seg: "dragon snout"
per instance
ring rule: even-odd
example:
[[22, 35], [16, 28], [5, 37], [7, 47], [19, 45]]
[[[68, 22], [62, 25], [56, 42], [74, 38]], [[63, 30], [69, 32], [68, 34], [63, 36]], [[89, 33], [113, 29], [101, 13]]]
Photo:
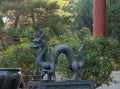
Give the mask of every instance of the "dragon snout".
[[30, 48], [38, 48], [38, 45], [37, 45], [33, 43], [31, 43]]

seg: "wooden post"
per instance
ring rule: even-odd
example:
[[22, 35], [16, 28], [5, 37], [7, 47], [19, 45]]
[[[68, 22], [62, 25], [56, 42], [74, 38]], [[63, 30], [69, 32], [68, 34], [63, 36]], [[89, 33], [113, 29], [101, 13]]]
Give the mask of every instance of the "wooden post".
[[93, 35], [99, 35], [106, 36], [106, 0], [94, 0], [94, 8], [93, 21]]

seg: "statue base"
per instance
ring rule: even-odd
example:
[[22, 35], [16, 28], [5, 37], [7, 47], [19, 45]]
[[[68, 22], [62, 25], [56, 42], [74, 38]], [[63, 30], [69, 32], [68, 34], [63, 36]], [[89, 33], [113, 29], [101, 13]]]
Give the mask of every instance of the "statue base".
[[95, 89], [94, 85], [94, 81], [81, 80], [79, 81], [51, 81], [47, 80], [49, 81], [29, 81], [27, 85], [27, 89]]

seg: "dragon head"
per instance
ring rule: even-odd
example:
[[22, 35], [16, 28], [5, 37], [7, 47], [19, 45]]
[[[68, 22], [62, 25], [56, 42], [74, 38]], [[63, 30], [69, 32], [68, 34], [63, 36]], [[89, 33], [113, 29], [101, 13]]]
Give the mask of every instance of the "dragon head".
[[35, 36], [35, 38], [31, 44], [31, 46], [29, 46], [33, 49], [36, 49], [45, 45], [46, 44], [45, 37], [45, 33], [44, 35], [43, 31], [38, 31]]

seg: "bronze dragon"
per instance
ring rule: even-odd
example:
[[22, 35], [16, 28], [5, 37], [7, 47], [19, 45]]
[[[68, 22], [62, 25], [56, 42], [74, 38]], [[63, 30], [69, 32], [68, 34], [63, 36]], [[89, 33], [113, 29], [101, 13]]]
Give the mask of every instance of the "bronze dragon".
[[57, 45], [52, 49], [49, 58], [48, 56], [49, 60], [45, 61], [44, 62], [46, 51], [47, 53], [47, 44], [45, 38], [45, 36], [43, 32], [38, 32], [36, 35], [36, 36], [31, 45], [31, 47], [34, 51], [34, 52], [36, 59], [37, 66], [42, 70], [42, 73], [38, 76], [42, 76], [41, 77], [45, 75], [46, 73], [48, 76], [48, 80], [53, 80], [55, 76], [55, 70], [58, 56], [62, 53], [65, 54], [66, 57], [68, 61], [69, 65], [70, 68], [73, 73], [72, 80], [77, 80], [79, 79], [78, 75], [81, 70], [81, 68], [82, 70], [86, 62], [85, 57], [83, 53], [83, 51], [85, 47], [85, 43], [82, 44], [78, 50], [78, 53], [80, 60], [77, 61], [75, 58], [74, 54], [69, 46], [65, 45]]

